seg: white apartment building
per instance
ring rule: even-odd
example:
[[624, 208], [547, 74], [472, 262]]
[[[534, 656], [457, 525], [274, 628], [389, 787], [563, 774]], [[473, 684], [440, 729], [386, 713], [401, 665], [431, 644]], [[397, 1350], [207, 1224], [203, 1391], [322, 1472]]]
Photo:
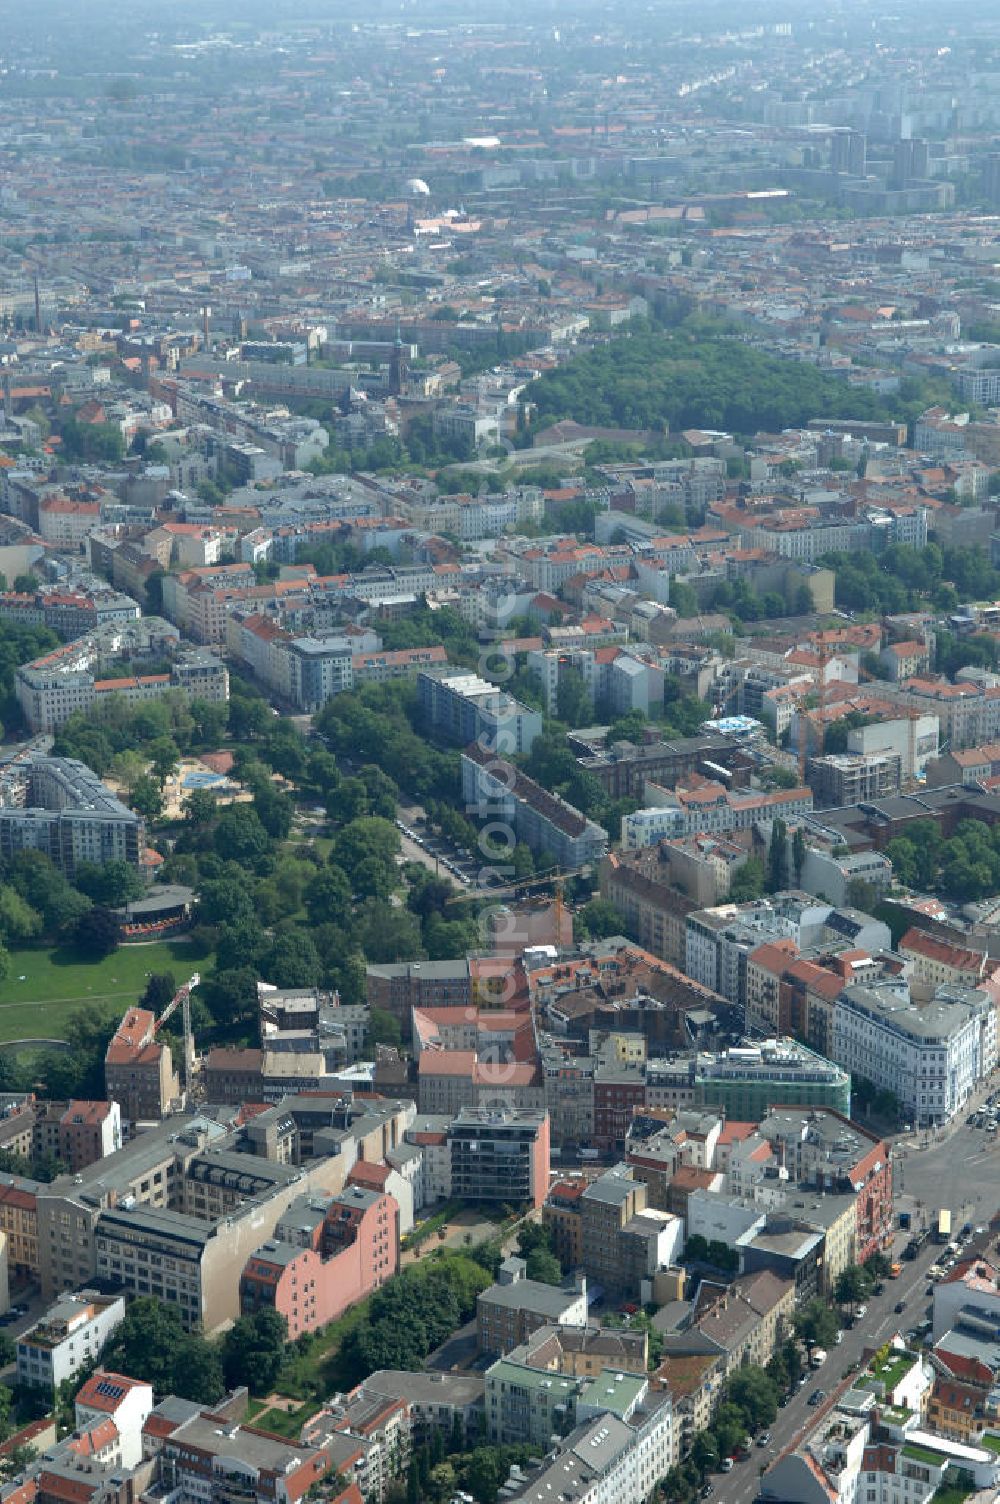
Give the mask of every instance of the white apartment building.
[[419, 1114], [405, 1131], [405, 1143], [418, 1149], [422, 1158], [414, 1191], [416, 1209], [452, 1199], [451, 1149], [448, 1139], [448, 1130], [451, 1120], [447, 1115], [435, 1115]]
[[876, 1087], [894, 1092], [908, 1116], [917, 1126], [948, 1122], [969, 1097], [978, 1081], [991, 1071], [997, 1060], [996, 1010], [987, 995], [968, 988], [941, 988], [929, 1004], [917, 1008], [911, 1001], [906, 983], [888, 983], [870, 987], [848, 987], [833, 1004], [833, 1059], [852, 1073], [869, 1079]]
[[571, 1498], [575, 1504], [644, 1504], [676, 1459], [677, 1442], [670, 1396], [647, 1396], [643, 1409], [631, 1411], [627, 1420], [609, 1409], [575, 1427], [517, 1494], [507, 1496], [511, 1504], [553, 1504], [553, 1500]]
[[[803, 892], [791, 891], [743, 904], [725, 904], [695, 911], [686, 916], [684, 972], [692, 979], [735, 1002], [746, 1003], [748, 960], [751, 953], [763, 943], [789, 939], [801, 950], [829, 938], [824, 930], [835, 911], [831, 904]], [[849, 938], [859, 947], [876, 950], [889, 946], [889, 929], [878, 920], [855, 919], [851, 910], [839, 917], [848, 927], [841, 930], [841, 938]]]
[[54, 1392], [63, 1381], [71, 1378], [97, 1359], [112, 1334], [124, 1319], [125, 1301], [123, 1296], [111, 1297], [86, 1290], [79, 1293], [64, 1295], [53, 1304], [41, 1319], [17, 1340], [17, 1375], [19, 1383]]
[[1000, 1271], [994, 1261], [984, 1257], [977, 1257], [959, 1265], [935, 1285], [933, 1303], [933, 1337], [936, 1342], [955, 1326], [963, 1309], [972, 1307], [981, 1319], [1000, 1321]]
[[143, 1456], [142, 1428], [153, 1407], [153, 1389], [151, 1384], [128, 1376], [98, 1369], [78, 1391], [75, 1403], [75, 1419], [77, 1430], [88, 1431], [108, 1420], [112, 1420], [118, 1434], [109, 1460], [113, 1465], [128, 1468], [137, 1467]]
[[621, 817], [621, 838], [623, 849], [634, 850], [654, 844], [663, 839], [673, 839], [696, 834], [721, 834], [750, 827], [779, 816], [789, 822], [812, 812], [813, 791], [804, 787], [765, 793], [754, 791], [731, 791], [721, 784], [702, 779], [690, 787], [662, 788], [648, 780], [644, 787], [645, 797], [651, 801], [650, 806]]
[[987, 1446], [961, 1443], [924, 1428], [921, 1423], [921, 1397], [930, 1379], [918, 1361], [910, 1371], [914, 1383], [893, 1388], [882, 1406], [870, 1389], [859, 1387], [848, 1390], [794, 1449], [783, 1452], [761, 1477], [757, 1498], [764, 1504], [882, 1504], [930, 1504], [938, 1489], [954, 1479], [952, 1469], [969, 1474], [974, 1488], [993, 1498], [1000, 1470], [996, 1453]]
[[919, 777], [925, 772], [927, 762], [937, 757], [941, 731], [941, 721], [936, 713], [916, 713], [897, 719], [881, 718], [872, 724], [851, 730], [848, 734], [847, 752], [862, 755], [874, 755], [880, 753], [899, 755], [904, 779]]

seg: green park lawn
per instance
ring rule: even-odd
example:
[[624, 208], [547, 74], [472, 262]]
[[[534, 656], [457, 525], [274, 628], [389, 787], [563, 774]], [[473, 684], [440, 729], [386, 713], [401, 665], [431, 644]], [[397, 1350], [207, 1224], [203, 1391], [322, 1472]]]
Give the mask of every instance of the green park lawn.
[[66, 1022], [75, 1010], [90, 1003], [124, 1005], [140, 998], [149, 973], [173, 972], [179, 984], [195, 970], [203, 970], [205, 965], [192, 959], [190, 946], [185, 941], [176, 940], [124, 947], [99, 962], [82, 959], [73, 947], [65, 946], [52, 949], [20, 949], [11, 951], [8, 975], [0, 984], [0, 1043], [25, 1038], [64, 1038]]

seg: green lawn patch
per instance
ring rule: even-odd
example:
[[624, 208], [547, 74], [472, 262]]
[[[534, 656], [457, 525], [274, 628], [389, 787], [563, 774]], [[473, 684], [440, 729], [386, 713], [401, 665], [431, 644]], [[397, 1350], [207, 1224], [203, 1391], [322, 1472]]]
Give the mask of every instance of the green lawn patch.
[[465, 1203], [452, 1201], [414, 1228], [402, 1241], [402, 1246], [409, 1250], [418, 1248], [443, 1227], [464, 1208]]
[[321, 1407], [318, 1401], [302, 1403], [289, 1410], [278, 1407], [270, 1407], [258, 1412], [252, 1422], [255, 1427], [290, 1440], [297, 1440], [302, 1427]]
[[337, 1360], [340, 1349], [351, 1330], [368, 1320], [370, 1299], [366, 1298], [355, 1305], [317, 1334], [304, 1354], [292, 1346], [275, 1388], [277, 1392], [290, 1397], [306, 1400], [310, 1397], [349, 1387], [348, 1383], [338, 1369]]
[[986, 1433], [976, 1442], [971, 1444], [978, 1445], [995, 1453], [1000, 1454], [1000, 1434], [994, 1433]]
[[903, 1455], [911, 1460], [934, 1466], [944, 1466], [947, 1460], [945, 1453], [933, 1451], [914, 1443], [907, 1443], [902, 1447]]
[[878, 1381], [884, 1385], [886, 1396], [890, 1395], [895, 1387], [912, 1368], [916, 1360], [913, 1354], [906, 1352], [893, 1355], [883, 1364], [879, 1366], [872, 1365], [869, 1371], [872, 1378]]
[[8, 975], [0, 986], [0, 1043], [21, 1038], [63, 1038], [67, 1019], [80, 1007], [88, 1004], [124, 1006], [140, 998], [149, 973], [172, 972], [180, 983], [195, 970], [205, 971], [205, 961], [196, 959], [192, 947], [182, 939], [124, 947], [100, 961], [85, 960], [71, 945], [48, 949], [18, 949], [11, 951]]

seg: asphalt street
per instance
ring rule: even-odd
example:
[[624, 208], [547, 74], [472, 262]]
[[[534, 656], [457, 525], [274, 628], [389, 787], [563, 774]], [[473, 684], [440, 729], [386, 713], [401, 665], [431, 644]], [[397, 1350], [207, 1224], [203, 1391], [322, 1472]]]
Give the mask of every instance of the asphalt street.
[[[883, 1294], [869, 1298], [866, 1317], [844, 1333], [841, 1344], [832, 1348], [824, 1365], [813, 1374], [778, 1413], [767, 1449], [755, 1448], [750, 1459], [736, 1465], [730, 1474], [712, 1473], [713, 1499], [722, 1504], [749, 1504], [756, 1498], [760, 1474], [780, 1453], [792, 1447], [834, 1401], [837, 1393], [848, 1386], [855, 1366], [861, 1362], [865, 1350], [875, 1349], [896, 1333], [915, 1327], [926, 1315], [931, 1302], [926, 1293], [929, 1270], [941, 1250], [930, 1238], [914, 1262], [904, 1262], [898, 1280], [885, 1279]], [[966, 1220], [984, 1224], [1000, 1206], [1000, 1148], [994, 1145], [999, 1136], [968, 1128], [964, 1119], [985, 1094], [981, 1093], [954, 1125], [924, 1145], [924, 1136], [899, 1143], [895, 1149], [897, 1188], [904, 1191], [904, 1205], [916, 1197], [927, 1208], [929, 1221], [941, 1205], [952, 1210], [954, 1231]], [[822, 1407], [809, 1407], [807, 1397], [818, 1387], [828, 1395]], [[897, 1316], [893, 1306], [905, 1301], [906, 1310]], [[897, 1239], [897, 1251], [908, 1239], [904, 1232]]]

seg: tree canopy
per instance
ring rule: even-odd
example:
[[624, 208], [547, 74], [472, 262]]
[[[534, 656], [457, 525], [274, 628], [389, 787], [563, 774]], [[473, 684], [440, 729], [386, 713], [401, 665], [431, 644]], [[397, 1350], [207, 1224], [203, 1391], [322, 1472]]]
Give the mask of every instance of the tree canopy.
[[803, 426], [814, 417], [879, 419], [894, 416], [892, 404], [872, 392], [856, 389], [808, 364], [765, 354], [731, 338], [710, 338], [682, 329], [667, 333], [630, 333], [568, 361], [531, 384], [531, 400], [536, 412], [533, 427], [540, 428], [567, 417], [587, 425], [656, 430], [681, 430], [689, 427], [712, 428], [747, 435]]

